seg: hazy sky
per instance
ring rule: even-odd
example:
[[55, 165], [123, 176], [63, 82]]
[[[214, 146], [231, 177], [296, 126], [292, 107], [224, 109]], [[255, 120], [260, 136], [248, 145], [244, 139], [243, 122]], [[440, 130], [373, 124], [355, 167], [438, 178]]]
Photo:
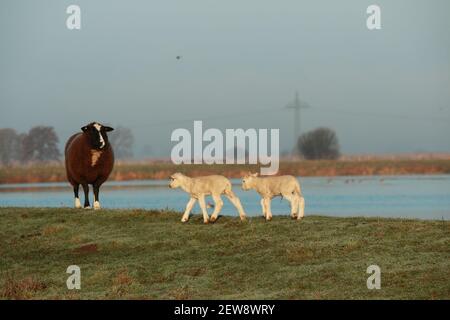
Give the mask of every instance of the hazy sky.
[[[171, 148], [170, 135], [174, 128], [193, 128], [192, 119], [204, 120], [205, 127], [226, 128], [280, 128], [281, 150], [290, 150], [293, 142], [293, 113], [283, 107], [293, 99], [296, 90], [312, 107], [302, 112], [301, 131], [327, 126], [336, 130], [344, 153], [383, 153], [429, 151], [450, 153], [450, 1], [408, 0], [370, 1], [360, 0], [298, 1], [227, 0], [153, 1], [98, 0], [46, 1], [1, 0], [0, 8], [0, 127], [12, 127], [20, 131], [27, 131], [36, 124], [53, 125], [63, 142], [82, 126], [92, 121], [131, 127], [136, 138], [135, 151], [136, 155], [168, 155]], [[366, 9], [371, 3], [381, 6], [382, 30], [369, 31], [366, 26]], [[66, 7], [74, 3], [81, 7], [81, 30], [70, 31], [66, 27]]]

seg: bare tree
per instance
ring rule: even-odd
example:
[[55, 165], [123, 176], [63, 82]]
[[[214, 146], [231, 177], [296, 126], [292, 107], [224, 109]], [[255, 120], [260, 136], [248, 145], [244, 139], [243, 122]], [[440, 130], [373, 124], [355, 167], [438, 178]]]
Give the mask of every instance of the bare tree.
[[21, 153], [21, 137], [14, 129], [8, 128], [2, 128], [0, 131], [0, 163], [4, 165], [10, 165], [14, 160], [19, 160]]
[[113, 130], [108, 136], [110, 142], [113, 148], [114, 154], [117, 159], [127, 159], [133, 157], [133, 151], [134, 137], [131, 130], [127, 128], [119, 126]]
[[55, 132], [53, 127], [42, 126], [32, 127], [27, 135], [23, 138], [22, 145], [22, 158], [21, 156], [23, 162], [34, 161], [44, 161], [59, 160], [60, 156], [60, 152], [58, 148], [58, 144], [59, 140]]
[[339, 148], [340, 149], [337, 137], [335, 132], [328, 128], [319, 128], [312, 131], [306, 133], [300, 136], [297, 143], [298, 150], [302, 154], [305, 159], [329, 159], [333, 160], [338, 158], [340, 154]]

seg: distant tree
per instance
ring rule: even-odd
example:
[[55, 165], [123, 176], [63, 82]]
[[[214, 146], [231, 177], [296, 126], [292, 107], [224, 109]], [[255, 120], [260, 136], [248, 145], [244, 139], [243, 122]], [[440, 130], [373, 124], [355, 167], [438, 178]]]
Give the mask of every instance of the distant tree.
[[114, 154], [117, 159], [127, 159], [133, 157], [133, 151], [134, 137], [131, 130], [127, 128], [119, 126], [113, 130], [108, 136], [110, 142], [113, 148]]
[[45, 162], [43, 161], [59, 160], [60, 156], [60, 152], [58, 148], [58, 144], [59, 140], [55, 132], [53, 127], [42, 126], [32, 127], [29, 132], [22, 140], [22, 158], [21, 156], [23, 162], [36, 161]]
[[14, 160], [19, 160], [21, 153], [21, 137], [14, 129], [8, 128], [2, 128], [0, 131], [0, 163], [4, 165], [10, 165]]
[[300, 136], [297, 143], [298, 151], [302, 154], [305, 159], [329, 159], [333, 160], [338, 158], [340, 154], [339, 148], [340, 149], [337, 137], [335, 132], [328, 128], [319, 128], [312, 131], [306, 133]]

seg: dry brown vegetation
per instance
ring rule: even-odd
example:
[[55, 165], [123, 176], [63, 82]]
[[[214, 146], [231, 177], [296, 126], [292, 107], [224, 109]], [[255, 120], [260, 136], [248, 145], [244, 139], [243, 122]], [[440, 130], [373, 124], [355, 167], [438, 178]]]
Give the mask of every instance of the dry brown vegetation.
[[[370, 160], [343, 160], [285, 161], [280, 163], [279, 174], [289, 174], [299, 176], [339, 176], [362, 175], [394, 175], [417, 174], [450, 174], [450, 159], [372, 159]], [[138, 163], [117, 163], [109, 179], [115, 181], [157, 179], [166, 179], [175, 172], [181, 172], [191, 176], [196, 176], [210, 174], [221, 174], [231, 178], [239, 178], [249, 171], [259, 171], [259, 165], [176, 165], [165, 162], [142, 162]], [[49, 165], [41, 165], [0, 167], [0, 183], [62, 182], [66, 180], [65, 170], [63, 164], [53, 164]]]
[[38, 280], [33, 277], [29, 276], [22, 279], [17, 279], [10, 274], [9, 274], [4, 281], [3, 286], [0, 292], [0, 298], [9, 299], [28, 299], [34, 296], [39, 294], [39, 291], [45, 290], [48, 286], [46, 284]]

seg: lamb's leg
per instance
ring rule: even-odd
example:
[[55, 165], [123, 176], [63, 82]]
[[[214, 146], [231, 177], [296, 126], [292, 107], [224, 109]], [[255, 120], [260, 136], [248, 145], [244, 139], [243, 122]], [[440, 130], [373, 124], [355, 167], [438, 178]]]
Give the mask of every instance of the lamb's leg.
[[260, 202], [262, 208], [262, 212], [265, 219], [266, 218], [266, 214], [265, 201], [263, 197]]
[[75, 203], [75, 208], [81, 208], [81, 203], [79, 199], [79, 184], [74, 184], [73, 187]]
[[189, 220], [189, 216], [192, 209], [196, 201], [196, 199], [192, 197], [191, 197], [186, 206], [186, 208], [181, 220], [181, 222], [187, 222]]
[[219, 213], [223, 206], [223, 202], [220, 196], [221, 195], [214, 195], [213, 193], [212, 197], [214, 201], [215, 205], [214, 207], [214, 211], [212, 215], [210, 220], [211, 222], [215, 222], [217, 219]]
[[205, 196], [204, 195], [200, 195], [199, 198], [199, 203], [202, 211], [204, 223], [207, 224], [209, 223], [209, 217], [207, 212], [205, 200]]
[[266, 221], [268, 221], [272, 220], [272, 216], [271, 209], [270, 204], [271, 206], [271, 199], [269, 198], [265, 198], [264, 201], [266, 212]]
[[305, 202], [304, 197], [300, 196], [299, 201], [299, 210], [297, 219], [299, 220], [303, 218], [304, 216], [304, 212]]
[[87, 184], [82, 184], [85, 199], [84, 200], [84, 208], [86, 209], [90, 209], [89, 196], [89, 185]]
[[297, 219], [297, 211], [299, 207], [298, 198], [298, 196], [297, 195], [289, 194], [283, 194], [283, 197], [287, 199], [290, 203], [291, 211], [291, 218], [296, 219]]
[[230, 191], [226, 191], [225, 195], [236, 208], [239, 214], [241, 221], [245, 221], [246, 219], [246, 215], [239, 198], [236, 196], [232, 190], [228, 190]]

